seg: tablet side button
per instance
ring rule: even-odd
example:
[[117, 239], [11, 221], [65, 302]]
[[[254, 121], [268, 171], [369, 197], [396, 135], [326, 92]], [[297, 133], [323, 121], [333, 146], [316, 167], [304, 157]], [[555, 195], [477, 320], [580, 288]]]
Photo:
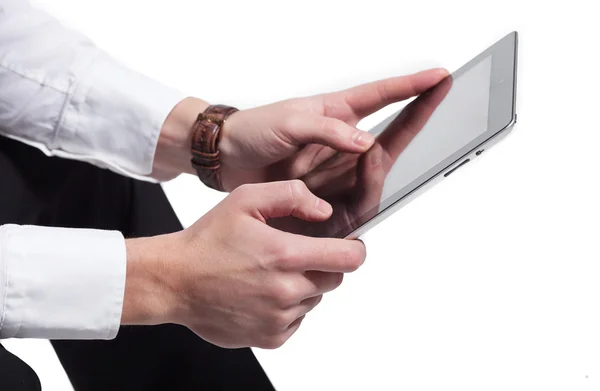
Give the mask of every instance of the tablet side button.
[[459, 168], [466, 164], [466, 163], [470, 162], [470, 159], [467, 159], [465, 160], [453, 168], [449, 171], [444, 174], [444, 177], [446, 177], [453, 173], [455, 171]]

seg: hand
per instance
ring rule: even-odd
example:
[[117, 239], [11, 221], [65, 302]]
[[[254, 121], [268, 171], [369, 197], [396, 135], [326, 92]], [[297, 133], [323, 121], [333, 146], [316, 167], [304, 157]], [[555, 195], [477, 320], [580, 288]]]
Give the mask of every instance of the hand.
[[343, 273], [355, 271], [363, 262], [366, 256], [364, 245], [359, 241], [306, 237], [279, 231], [265, 224], [270, 218], [290, 216], [307, 221], [323, 221], [330, 217], [332, 210], [330, 205], [314, 196], [300, 180], [240, 186], [191, 227], [181, 232], [152, 238], [132, 239], [127, 242], [128, 261], [127, 277], [122, 324], [152, 324], [169, 322], [183, 324], [211, 343], [228, 348], [252, 346], [267, 348], [278, 348], [297, 330], [304, 316], [320, 302], [323, 294], [336, 288], [342, 282]]
[[317, 223], [311, 223], [287, 217], [270, 221], [270, 225], [284, 231], [313, 236], [334, 237], [343, 238], [378, 213], [385, 179], [400, 155], [413, 139], [423, 128], [437, 107], [442, 102], [452, 85], [452, 77], [447, 77], [406, 106], [387, 126], [378, 133], [374, 144], [365, 154], [337, 153], [301, 178], [315, 195], [331, 203], [334, 211], [330, 219]]
[[309, 97], [292, 99], [235, 113], [229, 117], [222, 130], [222, 140], [220, 146], [223, 188], [228, 192], [245, 183], [265, 182], [301, 178], [337, 152], [357, 154], [366, 152], [374, 142], [373, 136], [356, 128], [357, 123], [363, 118], [390, 104], [419, 94], [434, 86], [448, 74], [446, 70], [434, 69], [407, 76], [388, 79], [366, 84], [342, 91]]

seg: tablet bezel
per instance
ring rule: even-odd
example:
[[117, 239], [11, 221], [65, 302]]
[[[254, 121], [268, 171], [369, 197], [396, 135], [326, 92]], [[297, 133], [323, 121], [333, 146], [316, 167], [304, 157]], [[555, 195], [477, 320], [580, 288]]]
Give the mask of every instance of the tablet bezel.
[[[490, 56], [492, 61], [490, 80], [490, 97], [488, 113], [488, 126], [486, 131], [443, 161], [397, 192], [390, 196], [376, 207], [379, 211], [374, 214], [372, 210], [364, 215], [372, 217], [362, 222], [358, 219], [359, 226], [346, 235], [339, 231], [334, 237], [356, 238], [361, 235], [395, 211], [409, 199], [414, 198], [415, 193], [433, 180], [437, 178], [443, 178], [441, 174], [456, 167], [477, 150], [494, 139], [498, 139], [501, 133], [506, 133], [516, 121], [516, 82], [518, 34], [515, 30], [507, 35], [474, 58], [449, 76], [455, 78], [466, 72], [477, 64]], [[379, 130], [381, 124], [374, 127], [371, 132]], [[390, 122], [388, 117], [383, 123]]]

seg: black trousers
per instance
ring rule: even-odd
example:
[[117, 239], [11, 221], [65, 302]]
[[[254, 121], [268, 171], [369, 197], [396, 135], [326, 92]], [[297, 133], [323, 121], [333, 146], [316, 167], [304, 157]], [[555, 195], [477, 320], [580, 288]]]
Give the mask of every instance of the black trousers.
[[[0, 136], [0, 225], [7, 223], [118, 230], [128, 237], [150, 236], [180, 230], [182, 227], [160, 186], [127, 178], [85, 163], [48, 157], [36, 149]], [[52, 341], [53, 346], [76, 391], [134, 390], [274, 390], [270, 382], [250, 349], [229, 350], [220, 348], [204, 341], [186, 328], [175, 324], [149, 327], [122, 327], [116, 339], [108, 341], [80, 341], [70, 340]], [[40, 390], [40, 385], [36, 375], [27, 365], [0, 346], [0, 391]]]

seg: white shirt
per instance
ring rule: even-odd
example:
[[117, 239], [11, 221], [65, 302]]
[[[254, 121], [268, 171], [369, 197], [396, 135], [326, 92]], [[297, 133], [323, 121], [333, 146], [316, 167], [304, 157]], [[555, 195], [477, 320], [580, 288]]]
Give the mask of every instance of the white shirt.
[[[96, 47], [89, 39], [64, 27], [49, 15], [32, 7], [26, 0], [0, 0], [0, 134], [36, 147], [50, 155], [85, 161], [137, 179], [146, 179], [151, 172], [160, 129], [168, 113], [183, 97], [181, 93], [125, 68]], [[118, 332], [122, 309], [126, 267], [125, 239], [119, 232], [109, 231], [6, 225], [0, 228], [0, 338], [105, 339], [114, 338]]]

